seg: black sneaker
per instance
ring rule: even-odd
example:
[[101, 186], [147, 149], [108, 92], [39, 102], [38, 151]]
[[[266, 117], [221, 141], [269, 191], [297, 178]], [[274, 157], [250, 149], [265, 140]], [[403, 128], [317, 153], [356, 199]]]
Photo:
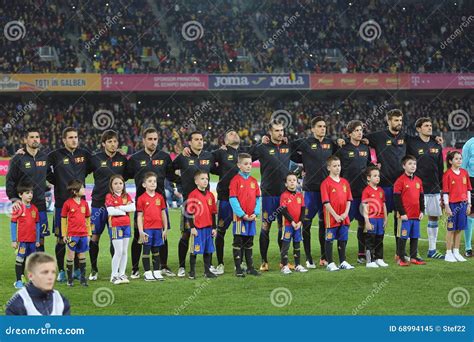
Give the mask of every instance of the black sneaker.
[[207, 278], [218, 278], [216, 277], [218, 276], [213, 273], [209, 271], [207, 272], [205, 272], [204, 277]]
[[465, 255], [467, 257], [472, 257], [473, 256], [472, 249], [468, 250], [466, 250]]
[[188, 274], [188, 278], [192, 280], [195, 280], [196, 278], [195, 273], [194, 271], [190, 271]]
[[243, 277], [241, 278], [245, 277], [245, 273], [241, 270], [240, 271], [236, 271], [235, 275], [238, 277]]
[[74, 285], [72, 281], [67, 281], [67, 286], [69, 287], [73, 287]]
[[249, 269], [247, 269], [246, 273], [250, 275], [257, 276], [261, 276], [261, 273], [255, 269], [253, 268]]
[[80, 284], [85, 287], [88, 287], [88, 284], [86, 279], [81, 279]]

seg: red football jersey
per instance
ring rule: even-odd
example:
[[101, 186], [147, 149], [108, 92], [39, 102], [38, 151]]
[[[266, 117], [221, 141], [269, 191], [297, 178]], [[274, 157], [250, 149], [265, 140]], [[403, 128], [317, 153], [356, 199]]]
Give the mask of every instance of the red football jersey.
[[[301, 192], [293, 193], [287, 190], [281, 194], [280, 199], [280, 207], [286, 207], [289, 213], [295, 222], [299, 222], [301, 215], [302, 207], [305, 206], [304, 202], [304, 198]], [[284, 218], [284, 224], [287, 226], [291, 226], [291, 222]]]
[[[105, 202], [105, 207], [116, 207], [129, 204], [133, 202], [129, 194], [126, 194], [126, 198], [110, 193], [106, 195]], [[130, 226], [130, 221], [129, 212], [125, 215], [119, 216], [109, 216], [109, 225], [114, 227], [123, 226]]]
[[451, 168], [444, 173], [443, 178], [443, 193], [449, 194], [449, 202], [452, 203], [463, 202], [468, 201], [467, 195], [468, 191], [472, 191], [472, 187], [469, 176], [466, 170], [461, 168], [459, 175], [455, 174]]
[[403, 207], [409, 219], [419, 219], [420, 212], [420, 204], [419, 202], [420, 194], [423, 194], [423, 189], [422, 182], [420, 178], [416, 176], [410, 177], [403, 173], [396, 181], [394, 185], [394, 194], [400, 194]]
[[12, 212], [11, 222], [17, 223], [17, 242], [36, 242], [36, 225], [39, 221], [39, 212], [36, 206], [32, 204], [28, 207], [22, 203], [22, 207], [18, 210]]
[[243, 211], [248, 215], [252, 215], [254, 212], [256, 204], [256, 199], [261, 196], [260, 188], [256, 179], [251, 176], [246, 179], [239, 174], [236, 174], [232, 179], [230, 183], [229, 190], [229, 197], [236, 197]]
[[384, 211], [385, 195], [383, 189], [380, 187], [374, 188], [369, 185], [365, 187], [362, 193], [362, 203], [368, 205], [369, 218], [384, 218]]
[[163, 229], [164, 226], [162, 218], [162, 211], [166, 209], [166, 203], [162, 195], [156, 192], [154, 196], [150, 196], [146, 191], [138, 199], [136, 208], [138, 212], [143, 212], [143, 229]]
[[205, 228], [213, 226], [212, 217], [213, 214], [217, 214], [217, 208], [215, 198], [212, 192], [206, 190], [204, 195], [200, 190], [196, 188], [189, 194], [186, 205], [186, 210], [189, 214], [193, 215], [194, 225], [196, 229]]
[[86, 224], [86, 218], [90, 218], [90, 211], [88, 203], [82, 198], [79, 204], [72, 198], [70, 198], [64, 202], [61, 213], [61, 218], [67, 218], [67, 230], [66, 237], [79, 237], [88, 236], [88, 230]]
[[344, 225], [350, 225], [350, 220], [347, 216], [342, 222], [338, 223], [326, 208], [324, 204], [329, 203], [335, 212], [339, 215], [343, 214], [345, 211], [347, 206], [347, 202], [353, 200], [349, 182], [345, 179], [341, 177], [338, 183], [329, 176], [321, 183], [320, 191], [321, 189], [321, 198], [323, 205], [324, 223], [326, 228], [332, 228]]

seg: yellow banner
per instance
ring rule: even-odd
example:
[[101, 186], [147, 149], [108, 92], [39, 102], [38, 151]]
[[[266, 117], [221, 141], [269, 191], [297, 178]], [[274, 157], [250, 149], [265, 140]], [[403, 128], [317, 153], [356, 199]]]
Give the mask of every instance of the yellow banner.
[[13, 92], [36, 91], [101, 91], [101, 78], [100, 74], [0, 74], [0, 92]]

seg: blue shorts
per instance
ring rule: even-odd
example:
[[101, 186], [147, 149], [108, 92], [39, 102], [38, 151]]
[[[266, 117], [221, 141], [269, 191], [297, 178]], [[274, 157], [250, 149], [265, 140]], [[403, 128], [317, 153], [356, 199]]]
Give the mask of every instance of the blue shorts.
[[358, 221], [365, 221], [365, 220], [361, 212], [361, 198], [354, 198], [351, 202], [350, 210], [349, 213], [349, 217], [351, 222], [355, 219]]
[[278, 209], [280, 206], [280, 196], [262, 196], [262, 211], [263, 213], [262, 218], [262, 222], [272, 223], [275, 219], [277, 219], [279, 224], [283, 223], [282, 222], [282, 217], [281, 213], [279, 213]]
[[293, 226], [284, 226], [284, 230], [282, 236], [282, 241], [290, 242], [293, 239], [294, 242], [301, 242], [302, 240], [302, 232], [301, 234], [302, 229], [303, 228], [301, 228], [297, 230], [294, 229]]
[[69, 237], [68, 240], [67, 245], [70, 250], [75, 252], [76, 253], [83, 253], [89, 250], [88, 239], [87, 235], [84, 237]]
[[326, 229], [325, 238], [326, 241], [332, 241], [335, 239], [339, 241], [346, 241], [348, 240], [348, 236], [349, 226], [347, 225], [342, 225], [342, 226], [331, 228]]
[[255, 236], [256, 234], [256, 221], [248, 221], [242, 220], [240, 221], [234, 221], [233, 224], [233, 235], [251, 236]]
[[118, 226], [114, 227], [108, 227], [108, 229], [109, 235], [111, 240], [117, 239], [130, 238], [131, 236], [131, 227], [129, 226]]
[[144, 229], [144, 234], [145, 232], [148, 236], [147, 240], [143, 242], [143, 245], [147, 246], [158, 247], [163, 245], [164, 243], [162, 235], [162, 229]]
[[466, 229], [467, 225], [467, 202], [460, 202], [456, 203], [449, 203], [449, 205], [453, 214], [452, 216], [448, 217], [447, 228], [448, 231], [461, 231]]
[[36, 252], [36, 243], [34, 242], [20, 242], [18, 243], [17, 256], [22, 258], [24, 259], [33, 253]]
[[233, 211], [229, 201], [221, 200], [219, 200], [218, 207], [218, 230], [224, 231], [227, 230], [233, 219]]
[[48, 219], [46, 211], [40, 211], [39, 214], [40, 232], [40, 237], [42, 238], [50, 235]]
[[369, 220], [374, 229], [370, 230], [366, 226], [367, 230], [367, 233], [371, 234], [380, 235], [384, 235], [384, 219], [382, 218], [369, 218]]
[[305, 219], [307, 220], [311, 220], [315, 217], [316, 213], [319, 215], [319, 219], [322, 220], [323, 218], [323, 206], [321, 198], [321, 193], [319, 192], [315, 192], [305, 191], [304, 194], [304, 201], [306, 209], [305, 214]]
[[104, 207], [99, 208], [93, 207], [91, 209], [91, 217], [90, 217], [92, 228], [92, 234], [95, 235], [99, 235], [99, 236], [103, 233], [106, 224], [108, 228], [109, 227], [108, 220], [108, 213], [106, 208]]
[[401, 227], [401, 231], [399, 235], [399, 238], [403, 239], [414, 238], [419, 238], [420, 236], [420, 220], [410, 219], [405, 221], [403, 219], [402, 222]]
[[393, 191], [393, 187], [382, 187], [383, 190], [385, 195], [385, 202], [387, 209], [387, 213], [389, 213], [393, 211], [394, 209], [394, 202]]
[[191, 235], [190, 253], [195, 254], [213, 253], [215, 251], [213, 238], [212, 235], [212, 227], [208, 227], [204, 228], [197, 229], [198, 236]]
[[62, 239], [61, 222], [61, 214], [62, 208], [59, 208], [55, 207], [54, 212], [53, 223], [53, 227], [55, 236], [61, 239]]

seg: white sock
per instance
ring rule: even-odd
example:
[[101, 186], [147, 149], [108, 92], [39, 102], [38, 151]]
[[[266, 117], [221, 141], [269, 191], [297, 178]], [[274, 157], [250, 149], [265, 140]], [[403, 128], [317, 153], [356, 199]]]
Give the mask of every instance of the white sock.
[[453, 254], [459, 254], [459, 248], [455, 249], [457, 248], [453, 248]]
[[428, 223], [427, 232], [428, 236], [429, 250], [436, 250], [436, 245], [438, 233], [438, 221], [430, 221], [429, 219]]
[[122, 253], [120, 261], [119, 269], [118, 274], [119, 272], [119, 276], [125, 275], [127, 265], [128, 257], [128, 250], [129, 238], [125, 238], [123, 239], [122, 240]]
[[447, 255], [451, 255], [453, 253], [452, 250], [447, 250], [446, 253]]
[[122, 248], [123, 242], [119, 239], [113, 239], [112, 242], [114, 249], [114, 254], [112, 258], [112, 277], [117, 277], [119, 274], [119, 267], [120, 261], [122, 254]]

